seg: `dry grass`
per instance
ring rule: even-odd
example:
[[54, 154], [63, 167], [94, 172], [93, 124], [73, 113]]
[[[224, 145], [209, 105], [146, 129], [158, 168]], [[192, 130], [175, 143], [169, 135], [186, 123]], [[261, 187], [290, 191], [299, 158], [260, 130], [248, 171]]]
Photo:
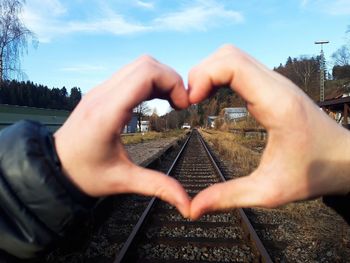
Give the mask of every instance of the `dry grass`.
[[233, 127], [231, 128], [243, 128], [241, 129], [247, 128], [251, 128], [262, 129], [263, 127], [250, 115], [243, 120], [232, 124]]
[[228, 131], [232, 129], [263, 129], [264, 127], [259, 124], [255, 119], [255, 118], [250, 115], [247, 116], [247, 117], [239, 121], [235, 122], [218, 122], [215, 127], [219, 127], [219, 130], [224, 131]]
[[122, 135], [122, 140], [123, 144], [127, 145], [128, 144], [133, 144], [140, 143], [153, 140], [164, 138], [178, 137], [186, 133], [188, 131], [180, 130], [170, 130], [172, 131], [162, 132], [154, 132], [138, 133], [127, 135]]
[[[261, 154], [248, 146], [251, 145], [255, 145], [257, 140], [257, 139], [252, 140], [244, 137], [227, 132], [212, 130], [208, 131], [203, 129], [201, 132], [207, 142], [211, 143], [217, 151], [221, 157], [232, 162], [235, 166], [240, 168], [240, 175], [246, 175], [253, 171], [257, 167], [259, 163]], [[259, 141], [260, 144], [264, 143], [263, 141]]]

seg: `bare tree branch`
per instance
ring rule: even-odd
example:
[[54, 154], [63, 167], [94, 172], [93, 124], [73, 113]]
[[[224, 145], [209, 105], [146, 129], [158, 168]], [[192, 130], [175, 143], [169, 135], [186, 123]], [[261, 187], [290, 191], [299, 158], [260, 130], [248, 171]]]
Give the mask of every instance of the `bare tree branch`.
[[343, 66], [350, 65], [350, 49], [345, 45], [344, 45], [337, 50], [337, 51], [332, 54], [332, 58], [334, 62], [335, 65], [339, 66]]
[[140, 132], [141, 130], [141, 124], [143, 117], [144, 117], [149, 114], [150, 110], [149, 106], [148, 106], [147, 102], [141, 102], [134, 110], [134, 111], [137, 115], [138, 128]]
[[5, 79], [8, 79], [15, 76], [20, 76], [22, 73], [21, 69], [20, 58], [27, 49], [27, 44], [29, 39], [35, 39], [34, 35], [23, 23], [19, 18], [19, 15], [22, 10], [23, 5], [25, 4], [25, 0], [1, 0], [0, 3], [0, 82]]

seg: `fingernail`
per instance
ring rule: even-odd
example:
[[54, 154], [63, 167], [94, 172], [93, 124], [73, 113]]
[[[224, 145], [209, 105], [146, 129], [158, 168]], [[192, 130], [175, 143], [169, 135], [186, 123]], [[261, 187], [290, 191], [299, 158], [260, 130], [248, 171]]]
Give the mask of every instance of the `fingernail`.
[[186, 217], [186, 219], [190, 218], [190, 213], [189, 209], [181, 209], [180, 212], [185, 219]]

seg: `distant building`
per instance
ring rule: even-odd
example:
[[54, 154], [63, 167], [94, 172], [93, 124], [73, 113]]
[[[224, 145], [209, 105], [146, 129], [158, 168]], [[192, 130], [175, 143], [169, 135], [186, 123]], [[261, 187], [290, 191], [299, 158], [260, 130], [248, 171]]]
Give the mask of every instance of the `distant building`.
[[133, 113], [131, 119], [127, 125], [125, 125], [123, 132], [124, 133], [133, 133], [137, 132], [137, 114], [135, 113]]
[[191, 129], [191, 127], [189, 123], [184, 123], [181, 127], [181, 129]]
[[325, 97], [325, 100], [321, 102], [318, 102], [319, 107], [338, 123], [349, 129], [350, 129], [350, 92], [349, 94], [350, 86], [350, 82], [341, 88], [333, 91]]
[[150, 122], [148, 121], [141, 121], [141, 127], [140, 131], [143, 132], [148, 132], [149, 130], [149, 126]]
[[230, 121], [237, 121], [241, 119], [246, 117], [248, 114], [247, 108], [245, 107], [236, 107], [232, 108], [224, 108], [224, 117], [225, 121], [229, 122]]
[[213, 128], [215, 128], [215, 120], [219, 117], [217, 116], [208, 116], [207, 121], [208, 127]]

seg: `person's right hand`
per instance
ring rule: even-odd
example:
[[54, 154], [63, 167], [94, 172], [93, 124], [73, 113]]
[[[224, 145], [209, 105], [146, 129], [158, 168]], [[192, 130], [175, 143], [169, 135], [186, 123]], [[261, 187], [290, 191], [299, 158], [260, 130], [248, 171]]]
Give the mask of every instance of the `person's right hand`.
[[189, 216], [190, 201], [188, 196], [181, 185], [174, 179], [161, 173], [137, 166], [130, 160], [121, 142], [121, 133], [125, 125], [131, 117], [133, 109], [142, 101], [154, 98], [165, 98], [176, 108], [182, 109], [189, 106], [188, 95], [184, 87], [181, 77], [172, 69], [147, 56], [143, 56], [134, 62], [124, 67], [105, 82], [95, 88], [83, 97], [81, 101], [61, 128], [54, 134], [57, 151], [63, 166], [63, 171], [77, 187], [87, 194], [93, 196], [101, 196], [124, 193], [133, 193], [156, 196], [176, 206], [185, 217]]
[[269, 207], [275, 207], [292, 201], [311, 198], [327, 194], [344, 194], [350, 192], [350, 133], [338, 125], [319, 109], [298, 87], [281, 75], [267, 68], [234, 46], [226, 45], [192, 69], [189, 75], [189, 97], [190, 103], [197, 103], [205, 99], [214, 91], [216, 87], [228, 85], [245, 99], [249, 112], [268, 130], [268, 141], [259, 166], [251, 175], [223, 183], [216, 184], [202, 191], [191, 201], [191, 218], [196, 219], [206, 212], [231, 208], [256, 206]]

